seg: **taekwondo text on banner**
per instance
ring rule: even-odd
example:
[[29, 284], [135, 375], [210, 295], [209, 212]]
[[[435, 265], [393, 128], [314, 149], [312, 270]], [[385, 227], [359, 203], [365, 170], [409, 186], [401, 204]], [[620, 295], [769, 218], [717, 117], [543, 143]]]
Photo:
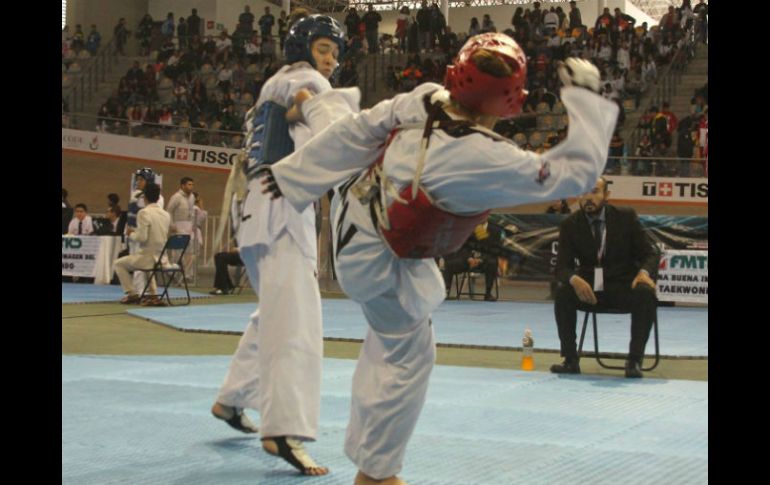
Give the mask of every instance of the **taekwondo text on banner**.
[[670, 301], [704, 303], [708, 304], [708, 251], [666, 250], [661, 257], [657, 282], [657, 296], [660, 301]]

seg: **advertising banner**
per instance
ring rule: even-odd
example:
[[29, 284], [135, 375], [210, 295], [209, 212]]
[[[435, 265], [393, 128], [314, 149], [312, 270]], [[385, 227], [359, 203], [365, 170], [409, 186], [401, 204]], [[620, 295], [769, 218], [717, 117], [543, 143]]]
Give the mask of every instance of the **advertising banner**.
[[657, 296], [660, 301], [691, 302], [708, 304], [708, 251], [666, 250], [662, 255], [657, 283]]
[[240, 150], [229, 148], [187, 144], [160, 140], [138, 138], [120, 135], [68, 129], [62, 128], [62, 149], [117, 156], [134, 159], [170, 163], [195, 167], [204, 167], [229, 171]]
[[96, 236], [62, 236], [62, 276], [91, 277], [95, 277], [96, 264], [99, 253], [101, 241], [100, 237]]

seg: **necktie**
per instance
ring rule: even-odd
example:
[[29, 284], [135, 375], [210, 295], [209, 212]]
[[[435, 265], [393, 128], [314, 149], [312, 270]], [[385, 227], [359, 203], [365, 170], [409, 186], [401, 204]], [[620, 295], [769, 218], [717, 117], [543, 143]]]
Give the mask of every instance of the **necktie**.
[[[595, 246], [598, 254], [601, 249], [602, 237], [603, 221], [599, 219], [595, 219], [592, 224], [593, 226], [593, 231], [595, 242]], [[600, 257], [604, 255], [599, 255]]]
[[83, 222], [81, 221], [79, 221], [78, 226], [78, 235], [82, 235], [82, 226]]

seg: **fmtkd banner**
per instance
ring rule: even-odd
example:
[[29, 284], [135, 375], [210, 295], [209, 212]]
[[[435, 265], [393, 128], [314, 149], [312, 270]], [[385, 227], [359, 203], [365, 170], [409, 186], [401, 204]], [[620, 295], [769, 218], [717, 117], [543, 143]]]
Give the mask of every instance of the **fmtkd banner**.
[[662, 254], [657, 282], [657, 296], [660, 301], [674, 301], [704, 303], [708, 304], [708, 251], [695, 251], [667, 250]]

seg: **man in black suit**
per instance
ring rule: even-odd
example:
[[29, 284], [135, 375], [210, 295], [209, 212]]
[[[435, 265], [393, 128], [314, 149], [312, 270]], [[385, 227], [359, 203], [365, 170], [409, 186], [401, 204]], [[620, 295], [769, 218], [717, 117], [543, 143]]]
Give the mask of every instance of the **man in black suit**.
[[444, 269], [443, 274], [445, 282], [445, 286], [448, 296], [454, 274], [473, 270], [474, 272], [485, 273], [485, 301], [497, 301], [491, 293], [497, 275], [498, 265], [498, 259], [494, 249], [501, 245], [502, 232], [500, 228], [485, 221], [476, 227], [474, 232], [458, 251], [444, 256]]
[[631, 311], [631, 339], [625, 367], [625, 377], [642, 377], [641, 362], [652, 325], [656, 309], [655, 282], [660, 255], [645, 233], [633, 209], [616, 207], [606, 203], [609, 193], [606, 180], [601, 176], [592, 191], [581, 196], [579, 203], [582, 208], [561, 222], [556, 272], [557, 286], [555, 298], [555, 314], [564, 362], [551, 366], [551, 372], [579, 374], [580, 370], [576, 346], [576, 331], [577, 309], [626, 308]]

